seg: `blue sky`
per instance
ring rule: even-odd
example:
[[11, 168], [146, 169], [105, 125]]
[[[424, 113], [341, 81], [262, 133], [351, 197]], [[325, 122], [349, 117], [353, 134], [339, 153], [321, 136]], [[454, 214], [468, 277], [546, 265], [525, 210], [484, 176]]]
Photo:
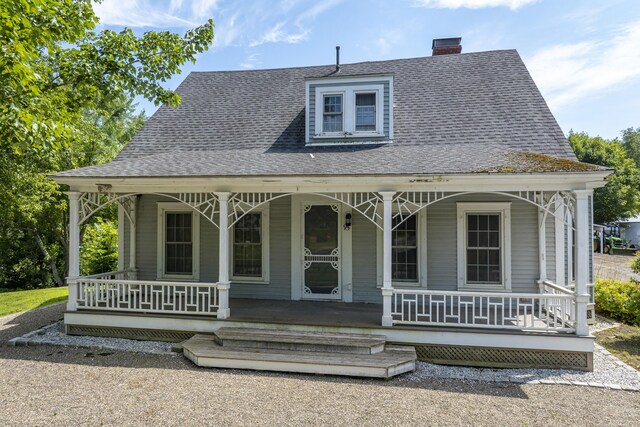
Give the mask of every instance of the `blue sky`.
[[[608, 138], [619, 136], [620, 131], [628, 127], [640, 127], [640, 0], [270, 0], [126, 0], [105, 0], [94, 6], [103, 27], [117, 30], [127, 25], [140, 33], [151, 30], [169, 30], [181, 33], [211, 17], [216, 25], [214, 43], [209, 51], [198, 56], [196, 64], [187, 64], [182, 73], [166, 83], [167, 87], [175, 88], [191, 70], [236, 70], [329, 64], [335, 61], [335, 45], [341, 45], [341, 63], [425, 56], [431, 55], [431, 39], [441, 37], [462, 36], [463, 52], [514, 48], [518, 50], [565, 133], [572, 129]], [[150, 114], [156, 109], [143, 99], [139, 105]]]

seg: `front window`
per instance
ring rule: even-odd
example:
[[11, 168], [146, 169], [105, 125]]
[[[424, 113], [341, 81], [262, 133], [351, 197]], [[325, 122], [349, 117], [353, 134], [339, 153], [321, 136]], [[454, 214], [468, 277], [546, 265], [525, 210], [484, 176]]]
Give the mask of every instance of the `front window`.
[[373, 93], [356, 93], [355, 98], [355, 119], [356, 117], [355, 126], [355, 131], [376, 131], [376, 92]]
[[165, 242], [165, 252], [164, 273], [168, 275], [193, 275], [193, 237], [192, 216], [192, 212], [167, 212], [165, 220], [166, 227]]
[[324, 95], [323, 112], [323, 132], [343, 132], [343, 99], [342, 95], [336, 94], [334, 95]]
[[511, 202], [457, 202], [457, 256], [458, 290], [489, 291], [511, 290]]
[[467, 260], [467, 282], [477, 284], [498, 284], [502, 283], [501, 271], [501, 249], [500, 214], [488, 213], [470, 213], [466, 215], [467, 227], [466, 262]]
[[263, 257], [262, 220], [261, 213], [249, 213], [238, 220], [234, 225], [233, 252], [233, 276], [237, 277], [258, 278], [262, 277], [263, 273], [262, 265]]
[[393, 218], [392, 245], [392, 277], [393, 281], [417, 282], [418, 277], [417, 219], [416, 215], [412, 215], [400, 223], [400, 217]]

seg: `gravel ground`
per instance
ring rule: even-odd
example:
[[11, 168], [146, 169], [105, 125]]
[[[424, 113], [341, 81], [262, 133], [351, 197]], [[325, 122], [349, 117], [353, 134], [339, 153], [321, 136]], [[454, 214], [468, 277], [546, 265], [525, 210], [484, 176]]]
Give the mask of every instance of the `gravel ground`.
[[610, 279], [615, 280], [628, 281], [631, 279], [640, 280], [640, 276], [632, 271], [629, 264], [633, 259], [633, 257], [628, 255], [611, 255], [594, 253], [594, 267], [595, 277], [599, 279]]
[[22, 314], [11, 319], [0, 318], [0, 353], [0, 426], [42, 425], [52, 426], [85, 425], [340, 425], [547, 425], [551, 423], [567, 425], [640, 425], [640, 393], [590, 387], [522, 384], [406, 376], [387, 381], [197, 368], [182, 357], [115, 350], [98, 352], [88, 349], [65, 346], [9, 346], [6, 340], [36, 329], [58, 319], [65, 307], [53, 307], [42, 311]]
[[595, 388], [558, 385], [536, 385], [440, 379], [427, 379], [418, 383], [399, 380], [382, 381], [197, 368], [182, 358], [163, 355], [126, 352], [105, 353], [101, 356], [82, 349], [49, 346], [19, 347], [3, 346], [0, 352], [0, 426], [33, 425], [62, 426], [75, 425], [417, 425], [621, 425], [640, 425], [640, 398], [638, 393]]
[[[588, 372], [569, 370], [533, 369], [493, 369], [438, 365], [421, 362], [417, 362], [416, 371], [402, 377], [402, 381], [417, 383], [433, 378], [450, 379], [463, 379], [490, 382], [506, 382], [536, 384], [558, 384], [601, 387], [634, 391], [640, 391], [640, 372], [622, 362], [596, 343], [594, 355], [594, 371]], [[171, 354], [171, 343], [110, 338], [75, 336], [69, 336], [64, 333], [63, 322], [58, 322], [14, 339], [9, 342], [18, 345], [56, 345], [95, 349], [99, 351], [109, 350], [163, 354]], [[596, 326], [602, 329], [611, 325], [602, 317]]]

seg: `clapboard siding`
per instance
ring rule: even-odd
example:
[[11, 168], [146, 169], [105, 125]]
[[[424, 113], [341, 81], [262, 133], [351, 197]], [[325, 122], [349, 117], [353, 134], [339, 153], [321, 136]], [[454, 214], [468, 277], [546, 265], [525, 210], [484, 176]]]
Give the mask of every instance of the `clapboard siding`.
[[436, 203], [427, 208], [427, 285], [429, 289], [440, 290], [457, 290], [457, 233], [456, 202], [511, 202], [512, 288], [512, 292], [537, 292], [537, 287], [535, 283], [538, 278], [538, 247], [537, 208], [533, 205], [526, 202], [506, 197], [490, 195], [476, 195], [472, 196], [463, 196], [444, 200]]
[[270, 202], [269, 207], [270, 224], [270, 279], [269, 284], [232, 283], [230, 292], [231, 298], [287, 299], [291, 299], [291, 197], [284, 197]]
[[[288, 197], [276, 200], [270, 203], [270, 281], [269, 285], [257, 284], [233, 283], [231, 287], [231, 297], [244, 297], [290, 299], [290, 276], [291, 272], [290, 263], [290, 201]], [[156, 280], [157, 274], [157, 202], [171, 202], [175, 200], [159, 196], [146, 195], [141, 197], [138, 207], [138, 226], [137, 231], [138, 243], [137, 248], [138, 276], [139, 280]], [[218, 278], [218, 240], [219, 234], [218, 229], [205, 218], [200, 217], [200, 282], [216, 282]]]
[[382, 303], [382, 298], [381, 291], [377, 286], [377, 253], [376, 249], [377, 233], [376, 226], [369, 220], [362, 215], [354, 212], [352, 223], [352, 253], [353, 265], [352, 269], [353, 275], [353, 302], [363, 302]]

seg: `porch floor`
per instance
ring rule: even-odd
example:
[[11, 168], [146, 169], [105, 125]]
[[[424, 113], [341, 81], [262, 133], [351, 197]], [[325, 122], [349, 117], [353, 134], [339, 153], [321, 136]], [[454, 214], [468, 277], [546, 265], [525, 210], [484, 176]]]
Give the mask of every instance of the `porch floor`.
[[382, 314], [382, 304], [351, 303], [324, 301], [301, 301], [279, 300], [249, 299], [231, 298], [229, 303], [231, 314], [229, 320], [266, 323], [300, 324], [320, 326], [371, 327], [377, 328], [381, 326]]

